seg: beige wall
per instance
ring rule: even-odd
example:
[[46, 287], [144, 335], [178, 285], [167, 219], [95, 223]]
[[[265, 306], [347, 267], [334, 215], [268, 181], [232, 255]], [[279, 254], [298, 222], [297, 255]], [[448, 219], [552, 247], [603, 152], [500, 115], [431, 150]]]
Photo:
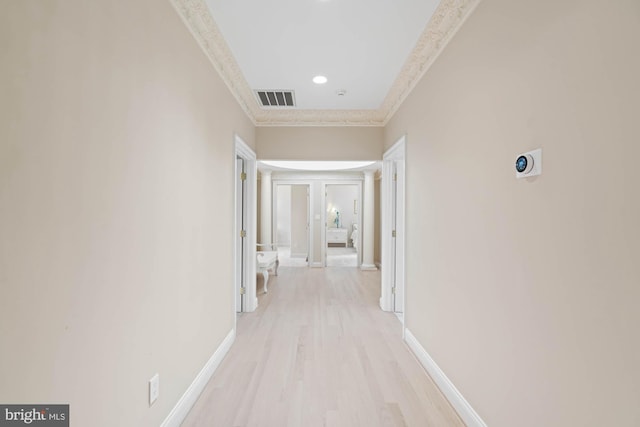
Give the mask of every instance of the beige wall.
[[[236, 131], [249, 145], [254, 143], [254, 130], [168, 1], [136, 0], [122, 2], [71, 0], [5, 1], [0, 16], [0, 318], [0, 401], [4, 403], [70, 403], [72, 426], [159, 426], [232, 328], [233, 135]], [[147, 382], [155, 372], [160, 374], [160, 399], [149, 409]]]
[[383, 151], [383, 128], [379, 127], [257, 127], [256, 134], [257, 158], [265, 160], [381, 160]]
[[[490, 427], [564, 426], [640, 426], [640, 336], [637, 329], [640, 324], [640, 225], [640, 180], [634, 159], [640, 158], [638, 115], [640, 111], [640, 3], [635, 0], [620, 0], [605, 4], [595, 0], [540, 1], [484, 0], [384, 130], [386, 148], [407, 133], [407, 326]], [[541, 147], [543, 151], [543, 175], [533, 179], [515, 180], [513, 164], [518, 153]]]

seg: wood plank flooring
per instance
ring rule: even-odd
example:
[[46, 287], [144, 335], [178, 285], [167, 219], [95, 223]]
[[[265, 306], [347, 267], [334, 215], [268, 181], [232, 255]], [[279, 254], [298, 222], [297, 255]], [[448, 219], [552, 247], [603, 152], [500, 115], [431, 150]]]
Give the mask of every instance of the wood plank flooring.
[[395, 315], [381, 311], [378, 304], [380, 292], [380, 273], [348, 268], [312, 268], [280, 267], [278, 276], [272, 276], [269, 283], [269, 293], [265, 295], [259, 282], [259, 307], [256, 312], [239, 315], [236, 341], [214, 375], [182, 426], [233, 427], [302, 427], [325, 426], [330, 427], [421, 426], [465, 426], [400, 338], [401, 326]]

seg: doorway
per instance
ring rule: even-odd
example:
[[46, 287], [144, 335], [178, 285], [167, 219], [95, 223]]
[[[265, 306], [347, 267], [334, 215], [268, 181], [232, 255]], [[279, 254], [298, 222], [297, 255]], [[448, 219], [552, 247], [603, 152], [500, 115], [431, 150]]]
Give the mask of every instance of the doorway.
[[383, 155], [382, 224], [382, 283], [380, 305], [383, 310], [395, 312], [404, 325], [405, 298], [404, 260], [405, 256], [405, 167], [405, 137], [403, 137]]
[[278, 257], [281, 266], [296, 267], [305, 267], [309, 265], [310, 259], [310, 184], [295, 184], [274, 182], [273, 203], [274, 209], [273, 228], [275, 232], [275, 240], [278, 250]]
[[325, 189], [325, 205], [326, 211], [325, 234], [325, 267], [358, 267], [360, 263], [361, 234], [360, 232], [361, 186], [357, 184], [326, 184]]

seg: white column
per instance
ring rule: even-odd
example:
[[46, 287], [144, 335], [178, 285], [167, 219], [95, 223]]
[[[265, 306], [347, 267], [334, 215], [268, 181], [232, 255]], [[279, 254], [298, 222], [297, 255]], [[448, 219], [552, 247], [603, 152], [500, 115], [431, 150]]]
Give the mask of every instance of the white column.
[[375, 270], [377, 269], [374, 263], [374, 171], [365, 171], [364, 188], [363, 215], [362, 238], [362, 248], [363, 260], [361, 268], [363, 270]]
[[261, 214], [260, 218], [261, 234], [260, 240], [258, 243], [266, 244], [273, 243], [272, 238], [272, 186], [271, 171], [261, 171]]

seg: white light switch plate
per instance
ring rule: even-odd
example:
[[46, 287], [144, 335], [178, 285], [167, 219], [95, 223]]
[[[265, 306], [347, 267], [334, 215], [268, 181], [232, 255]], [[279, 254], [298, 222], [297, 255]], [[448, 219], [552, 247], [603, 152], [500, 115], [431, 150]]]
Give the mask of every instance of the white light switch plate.
[[159, 374], [155, 374], [149, 381], [149, 404], [150, 406], [156, 401], [159, 396]]

